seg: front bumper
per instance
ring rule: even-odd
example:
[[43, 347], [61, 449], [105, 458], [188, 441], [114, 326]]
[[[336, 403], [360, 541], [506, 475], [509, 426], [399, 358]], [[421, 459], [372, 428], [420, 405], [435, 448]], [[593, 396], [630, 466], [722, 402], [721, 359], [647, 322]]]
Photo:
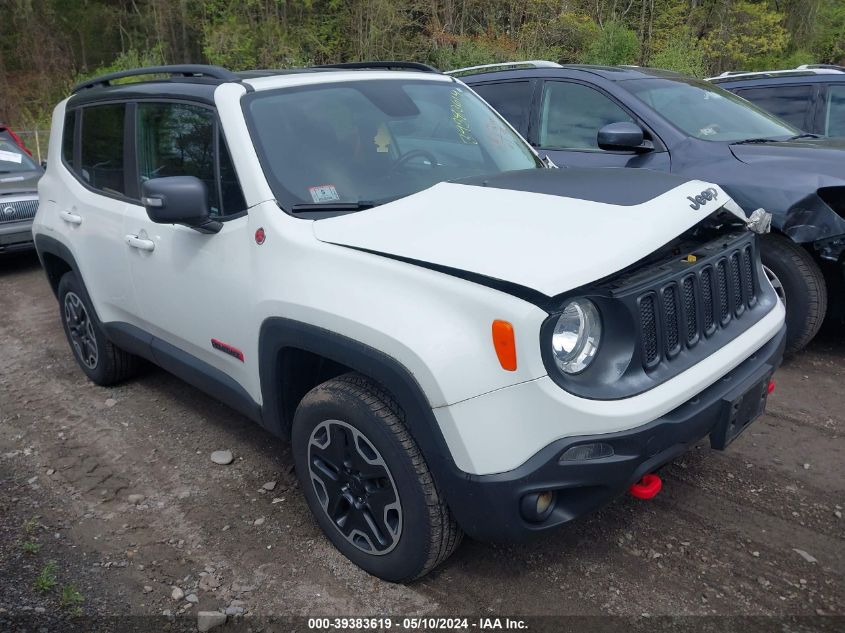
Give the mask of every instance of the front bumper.
[[28, 219], [12, 222], [0, 223], [0, 254], [7, 253], [30, 250], [34, 248], [32, 229], [32, 219]]
[[[519, 541], [599, 508], [624, 492], [645, 474], [654, 471], [684, 453], [695, 443], [709, 435], [721, 418], [724, 399], [739, 389], [771, 374], [781, 363], [785, 342], [785, 326], [756, 352], [711, 386], [667, 414], [649, 423], [630, 430], [615, 433], [564, 438], [551, 443], [514, 471], [489, 475], [469, 475], [449, 483], [446, 493], [453, 514], [466, 533], [475, 539], [489, 541]], [[555, 490], [556, 503], [550, 515], [540, 523], [526, 522], [520, 511], [520, 502], [526, 494]], [[589, 460], [559, 462], [561, 455], [572, 447], [598, 441], [613, 447], [614, 456]]]

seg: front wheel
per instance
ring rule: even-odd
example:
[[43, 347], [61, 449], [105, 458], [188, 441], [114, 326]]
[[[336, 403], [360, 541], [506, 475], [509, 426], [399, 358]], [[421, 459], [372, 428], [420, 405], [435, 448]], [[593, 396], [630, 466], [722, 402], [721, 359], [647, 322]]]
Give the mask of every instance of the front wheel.
[[827, 289], [822, 271], [811, 255], [801, 246], [781, 235], [769, 234], [761, 239], [761, 258], [765, 273], [786, 308], [786, 354], [792, 354], [800, 350], [810, 342], [821, 327], [827, 308]]
[[462, 535], [435, 483], [420, 451], [404, 424], [404, 413], [388, 392], [362, 375], [351, 373], [330, 380], [316, 387], [304, 397], [295, 414], [292, 432], [292, 448], [297, 475], [307, 502], [319, 525], [337, 549], [365, 571], [390, 582], [408, 582], [422, 576], [446, 559], [458, 546]]

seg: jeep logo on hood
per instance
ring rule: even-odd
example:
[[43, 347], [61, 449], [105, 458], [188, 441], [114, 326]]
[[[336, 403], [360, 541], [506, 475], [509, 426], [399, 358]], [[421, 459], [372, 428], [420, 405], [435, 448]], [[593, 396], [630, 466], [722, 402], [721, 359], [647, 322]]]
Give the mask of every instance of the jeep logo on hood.
[[688, 195], [687, 198], [691, 202], [690, 209], [697, 210], [712, 200], [716, 200], [718, 197], [718, 191], [714, 188], [709, 188], [694, 197]]

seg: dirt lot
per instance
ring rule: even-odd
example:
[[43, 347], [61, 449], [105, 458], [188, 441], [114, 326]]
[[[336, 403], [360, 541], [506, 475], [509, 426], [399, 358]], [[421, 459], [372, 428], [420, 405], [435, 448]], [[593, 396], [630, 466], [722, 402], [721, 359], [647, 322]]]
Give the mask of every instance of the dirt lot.
[[[845, 335], [830, 331], [779, 371], [768, 413], [725, 453], [699, 448], [664, 470], [664, 491], [650, 503], [623, 497], [604, 510], [526, 546], [493, 546], [469, 541], [442, 567], [413, 586], [390, 585], [369, 577], [344, 559], [321, 536], [296, 488], [287, 444], [172, 376], [154, 368], [133, 382], [107, 390], [87, 382], [71, 356], [59, 322], [58, 307], [34, 256], [0, 259], [0, 623], [11, 617], [13, 630], [89, 630], [89, 616], [185, 614], [171, 626], [195, 626], [197, 611], [230, 608], [229, 628], [265, 616], [440, 614], [486, 616], [546, 615], [809, 616], [804, 630], [845, 630], [845, 460]], [[219, 448], [233, 451], [236, 461], [228, 467], [212, 464], [208, 455]], [[172, 597], [173, 587], [181, 589], [194, 603]], [[261, 486], [276, 481], [271, 492]]]

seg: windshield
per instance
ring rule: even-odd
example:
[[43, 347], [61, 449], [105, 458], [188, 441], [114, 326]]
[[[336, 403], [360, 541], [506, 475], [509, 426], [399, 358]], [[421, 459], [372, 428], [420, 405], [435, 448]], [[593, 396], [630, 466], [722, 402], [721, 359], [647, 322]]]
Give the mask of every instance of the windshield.
[[0, 174], [5, 174], [19, 172], [32, 171], [37, 169], [35, 163], [25, 151], [17, 144], [9, 133], [4, 130], [0, 130]]
[[691, 79], [655, 79], [622, 80], [619, 85], [651, 107], [685, 133], [700, 139], [710, 141], [735, 142], [753, 139], [785, 139], [798, 135], [799, 131], [785, 122], [731, 93], [705, 82]]
[[264, 170], [278, 202], [288, 211], [298, 205], [336, 205], [345, 203], [372, 206], [415, 193], [442, 181], [544, 166], [524, 141], [469, 89], [457, 83], [393, 79], [334, 83], [254, 93], [244, 99], [248, 124]]

